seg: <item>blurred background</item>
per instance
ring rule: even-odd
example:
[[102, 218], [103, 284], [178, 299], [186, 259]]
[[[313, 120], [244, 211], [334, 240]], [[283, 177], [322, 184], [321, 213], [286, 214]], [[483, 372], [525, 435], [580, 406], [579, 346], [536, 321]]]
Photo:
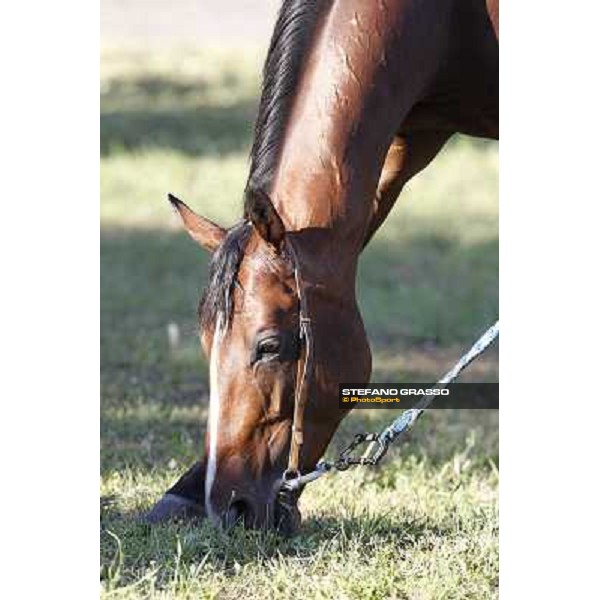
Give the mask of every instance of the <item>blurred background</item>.
[[[196, 307], [207, 276], [208, 257], [182, 231], [166, 200], [167, 191], [176, 194], [202, 214], [226, 227], [239, 220], [263, 62], [278, 3], [272, 0], [102, 0], [101, 9], [101, 261], [102, 495], [107, 519], [121, 511], [146, 508], [199, 455], [207, 407], [208, 376], [197, 338]], [[373, 381], [435, 381], [498, 315], [498, 143], [456, 136], [447, 145], [430, 167], [408, 185], [389, 218], [362, 256], [358, 281], [359, 297], [374, 356]], [[480, 441], [480, 463], [497, 462], [497, 415], [466, 411], [459, 416], [434, 411], [427, 426], [415, 433], [409, 447], [429, 461], [444, 460], [463, 447], [469, 436]], [[335, 451], [355, 431], [376, 428], [390, 419], [388, 411], [362, 411], [347, 418], [332, 447]], [[465, 380], [498, 381], [497, 349], [492, 350], [470, 368]], [[111, 560], [111, 543], [107, 542], [106, 562]]]

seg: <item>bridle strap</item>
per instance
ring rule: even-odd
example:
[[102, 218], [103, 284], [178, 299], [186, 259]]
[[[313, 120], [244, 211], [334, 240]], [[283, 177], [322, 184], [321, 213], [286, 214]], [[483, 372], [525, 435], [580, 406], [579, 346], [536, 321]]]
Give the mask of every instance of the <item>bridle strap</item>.
[[308, 381], [313, 371], [313, 343], [311, 321], [309, 316], [304, 284], [301, 275], [298, 258], [293, 245], [287, 240], [294, 265], [294, 273], [299, 303], [299, 338], [303, 349], [298, 360], [295, 388], [294, 409], [288, 467], [284, 476], [287, 479], [299, 476], [300, 453], [304, 442], [304, 416], [308, 395]]

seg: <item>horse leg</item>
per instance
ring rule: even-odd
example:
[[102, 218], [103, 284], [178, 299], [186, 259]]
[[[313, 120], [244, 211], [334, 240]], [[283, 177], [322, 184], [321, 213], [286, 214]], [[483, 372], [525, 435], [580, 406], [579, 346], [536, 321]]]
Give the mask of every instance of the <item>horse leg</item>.
[[397, 199], [404, 186], [412, 177], [425, 168], [438, 153], [450, 136], [451, 132], [423, 131], [416, 133], [399, 135], [394, 138], [386, 156], [373, 203], [373, 213], [368, 228], [363, 247], [364, 248], [384, 221]]
[[205, 516], [203, 502], [204, 492], [205, 470], [204, 461], [198, 461], [180, 477], [174, 485], [166, 491], [162, 497], [143, 518], [145, 522], [154, 524], [176, 519], [187, 519]]

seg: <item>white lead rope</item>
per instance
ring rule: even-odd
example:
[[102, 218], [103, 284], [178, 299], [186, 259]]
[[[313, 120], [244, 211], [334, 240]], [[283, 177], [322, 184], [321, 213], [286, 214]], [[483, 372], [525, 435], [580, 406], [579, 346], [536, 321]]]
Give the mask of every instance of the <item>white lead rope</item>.
[[[378, 435], [357, 436], [356, 440], [347, 450], [343, 452], [339, 460], [334, 463], [321, 460], [316, 466], [315, 470], [307, 474], [303, 475], [282, 484], [290, 491], [298, 490], [308, 483], [317, 479], [331, 470], [344, 470], [353, 464], [375, 465], [385, 454], [390, 444], [409, 431], [433, 400], [435, 395], [423, 395], [414, 407], [405, 411]], [[454, 381], [463, 370], [477, 357], [482, 354], [499, 335], [499, 320], [494, 325], [490, 327], [460, 359], [453, 368], [444, 375], [438, 382], [435, 387], [442, 389]], [[370, 443], [362, 458], [349, 461], [351, 449], [365, 441]]]
[[[471, 362], [485, 351], [489, 346], [499, 335], [499, 320], [494, 325], [489, 328], [475, 343], [467, 353], [463, 355], [453, 368], [444, 375], [438, 382], [435, 387], [441, 389], [445, 388], [449, 384], [453, 382], [458, 376]], [[398, 436], [412, 428], [417, 419], [422, 415], [424, 411], [432, 402], [435, 396], [431, 395], [424, 395], [413, 408], [407, 410], [379, 435], [381, 441], [389, 443], [393, 442]]]

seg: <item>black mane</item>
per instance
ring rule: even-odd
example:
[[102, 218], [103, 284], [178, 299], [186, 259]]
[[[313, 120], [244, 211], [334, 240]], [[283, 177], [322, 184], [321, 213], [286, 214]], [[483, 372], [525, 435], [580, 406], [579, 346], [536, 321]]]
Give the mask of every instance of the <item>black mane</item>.
[[209, 282], [205, 289], [198, 309], [201, 331], [215, 323], [220, 312], [224, 319], [223, 327], [228, 328], [230, 322], [233, 304], [233, 294], [237, 280], [237, 275], [251, 231], [251, 225], [245, 221], [236, 225], [229, 230], [226, 237], [214, 254], [210, 265]]
[[[290, 114], [293, 100], [302, 70], [302, 66], [320, 15], [331, 4], [331, 0], [283, 0], [278, 16], [263, 71], [263, 84], [250, 158], [251, 165], [246, 190], [261, 190], [269, 194], [277, 163], [285, 128]], [[209, 281], [199, 306], [200, 328], [204, 329], [215, 323], [219, 312], [223, 315], [225, 328], [229, 327], [233, 306], [233, 294], [237, 281], [238, 271], [252, 227], [246, 219], [230, 229], [225, 239], [216, 251], [211, 262]], [[254, 194], [246, 193], [246, 202], [251, 202]], [[246, 217], [249, 211], [245, 208]]]
[[280, 8], [263, 71], [263, 81], [261, 98], [255, 126], [254, 139], [251, 151], [251, 165], [247, 188], [252, 189], [260, 189], [269, 194], [277, 163], [287, 121], [291, 111], [294, 95], [301, 75], [303, 63], [321, 13], [332, 4], [327, 0], [285, 0]]

